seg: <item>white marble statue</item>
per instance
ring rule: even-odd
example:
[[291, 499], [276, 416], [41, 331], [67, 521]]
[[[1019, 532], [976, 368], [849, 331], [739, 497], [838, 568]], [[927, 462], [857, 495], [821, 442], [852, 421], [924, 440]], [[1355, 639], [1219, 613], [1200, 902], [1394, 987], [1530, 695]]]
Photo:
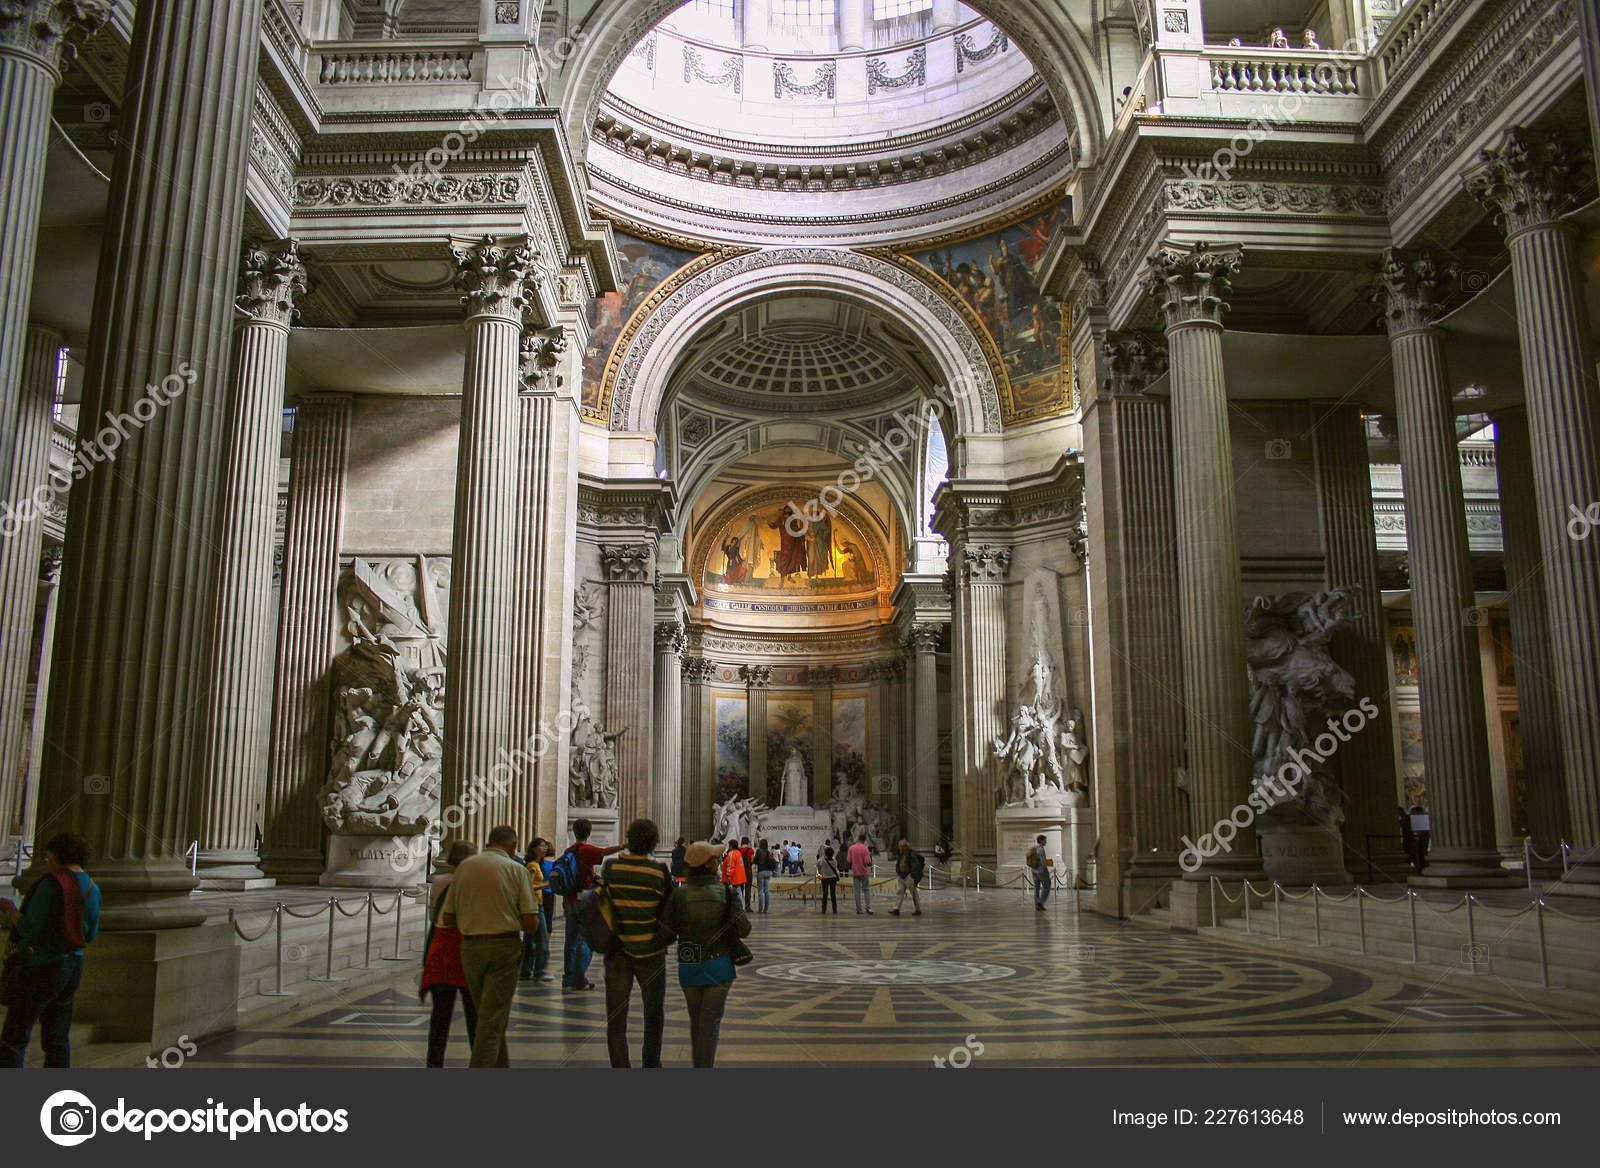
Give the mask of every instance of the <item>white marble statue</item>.
[[804, 763], [797, 746], [792, 746], [782, 773], [781, 785], [782, 797], [782, 805], [788, 807], [800, 807], [809, 806], [809, 785]]
[[753, 836], [758, 830], [759, 815], [770, 810], [764, 802], [744, 796], [734, 796], [720, 804], [713, 804], [713, 825], [711, 838], [713, 842], [736, 841], [747, 836]]
[[627, 730], [610, 732], [591, 718], [585, 709], [572, 733], [572, 749], [569, 767], [569, 806], [608, 809], [617, 807], [619, 779], [615, 743]]
[[1003, 805], [1035, 807], [1039, 802], [1080, 802], [1087, 791], [1081, 764], [1088, 757], [1081, 710], [1067, 710], [1055, 690], [1052, 667], [1042, 646], [1036, 645], [1031, 675], [1032, 698], [1012, 712], [1008, 735], [992, 740], [993, 756], [1008, 763], [1000, 798]]

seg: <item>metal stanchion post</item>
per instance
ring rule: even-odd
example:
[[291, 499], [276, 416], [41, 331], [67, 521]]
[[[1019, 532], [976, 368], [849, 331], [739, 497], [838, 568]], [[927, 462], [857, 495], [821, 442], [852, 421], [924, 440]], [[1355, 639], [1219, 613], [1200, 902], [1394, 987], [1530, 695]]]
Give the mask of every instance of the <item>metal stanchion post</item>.
[[1274, 880], [1273, 884], [1274, 908], [1276, 939], [1281, 941], [1282, 937], [1281, 926], [1281, 887], [1278, 881]]
[[1313, 884], [1312, 889], [1314, 936], [1314, 947], [1321, 947], [1320, 906], [1320, 886]]
[[263, 992], [263, 996], [293, 996], [292, 992], [284, 990], [282, 982], [283, 954], [283, 930], [284, 906], [281, 902], [274, 905], [275, 929], [275, 955], [274, 959], [275, 989], [269, 992]]
[[1209, 878], [1210, 920], [1210, 924], [1213, 928], [1218, 926], [1217, 911], [1217, 879], [1213, 874]]
[[1469, 971], [1475, 975], [1478, 971], [1477, 949], [1475, 935], [1475, 923], [1472, 906], [1475, 898], [1469, 891], [1465, 896], [1465, 906], [1469, 940], [1468, 945]]
[[1523, 837], [1523, 852], [1526, 878], [1529, 891], [1534, 891], [1533, 853], [1529, 837]]
[[404, 890], [397, 890], [396, 897], [396, 904], [394, 910], [396, 920], [395, 924], [394, 953], [392, 957], [384, 958], [384, 960], [401, 961], [407, 958], [401, 954], [402, 932], [402, 908], [404, 897]]
[[1361, 953], [1365, 955], [1367, 951], [1365, 941], [1365, 918], [1363, 894], [1364, 890], [1358, 885], [1355, 890], [1355, 895], [1358, 912], [1358, 939]]
[[336, 898], [330, 897], [327, 903], [329, 918], [326, 945], [325, 974], [322, 980], [326, 982], [344, 981], [348, 979], [333, 977], [333, 967], [335, 940], [335, 930], [337, 918], [339, 911]]
[[374, 902], [373, 895], [369, 892], [366, 897], [365, 946], [363, 968], [371, 968], [371, 960], [374, 914], [373, 910]]
[[1249, 902], [1250, 888], [1249, 880], [1245, 879], [1242, 884], [1243, 917], [1247, 935], [1251, 935], [1250, 906]]
[[1417, 927], [1416, 920], [1416, 901], [1418, 894], [1414, 889], [1407, 889], [1407, 898], [1409, 914], [1409, 923], [1411, 950], [1411, 963], [1415, 965], [1419, 960]]
[[1544, 988], [1549, 989], [1548, 952], [1543, 911], [1544, 903], [1542, 896], [1535, 901], [1536, 920], [1538, 936], [1542, 984]]

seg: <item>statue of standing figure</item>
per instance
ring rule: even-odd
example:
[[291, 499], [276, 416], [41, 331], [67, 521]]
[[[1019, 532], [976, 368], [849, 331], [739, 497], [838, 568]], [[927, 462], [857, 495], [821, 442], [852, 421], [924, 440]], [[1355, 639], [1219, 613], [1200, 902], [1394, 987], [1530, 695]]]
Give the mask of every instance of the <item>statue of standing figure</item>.
[[781, 785], [782, 797], [782, 805], [788, 807], [802, 807], [809, 806], [809, 784], [805, 769], [804, 761], [797, 746], [792, 746], [782, 773]]

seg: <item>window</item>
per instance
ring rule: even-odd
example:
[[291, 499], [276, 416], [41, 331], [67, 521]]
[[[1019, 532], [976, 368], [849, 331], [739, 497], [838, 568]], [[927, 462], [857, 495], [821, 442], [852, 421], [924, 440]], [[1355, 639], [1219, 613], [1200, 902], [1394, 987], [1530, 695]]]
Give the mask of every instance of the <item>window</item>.
[[52, 416], [55, 421], [61, 421], [70, 368], [69, 349], [63, 347], [58, 350], [55, 377], [54, 396], [52, 406]]
[[734, 0], [690, 0], [688, 8], [694, 15], [715, 19], [732, 21], [734, 14]]
[[883, 21], [911, 15], [930, 10], [933, 6], [933, 0], [872, 0], [872, 12], [874, 20]]
[[836, 0], [772, 0], [771, 15], [771, 24], [782, 27], [804, 29], [809, 28], [824, 29], [833, 27], [836, 20]]

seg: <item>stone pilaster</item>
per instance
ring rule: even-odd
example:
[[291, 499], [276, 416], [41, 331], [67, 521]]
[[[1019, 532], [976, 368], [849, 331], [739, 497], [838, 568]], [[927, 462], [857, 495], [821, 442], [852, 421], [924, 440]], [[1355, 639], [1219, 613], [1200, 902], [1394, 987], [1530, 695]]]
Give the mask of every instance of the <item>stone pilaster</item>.
[[338, 617], [337, 596], [352, 400], [348, 394], [312, 394], [299, 397], [295, 410], [278, 626], [275, 684], [261, 867], [281, 882], [314, 883], [324, 870], [323, 829], [318, 798], [329, 765], [329, 687]]
[[[1313, 433], [1327, 588], [1353, 587], [1357, 597], [1351, 628], [1336, 633], [1330, 645], [1331, 656], [1355, 678], [1354, 702], [1369, 697], [1380, 712], [1339, 749], [1337, 763], [1347, 801], [1343, 835], [1347, 869], [1363, 879], [1368, 836], [1393, 836], [1397, 807], [1386, 625], [1379, 582], [1370, 470], [1365, 425], [1358, 405], [1336, 404], [1316, 408], [1318, 421]], [[1396, 840], [1374, 840], [1372, 860], [1380, 866], [1397, 870], [1406, 862]]]
[[[1200, 243], [1191, 248], [1164, 246], [1150, 260], [1146, 287], [1163, 308], [1168, 346], [1184, 707], [1187, 721], [1190, 828], [1196, 842], [1248, 800], [1252, 767], [1239, 550], [1227, 400], [1222, 360], [1222, 330], [1230, 277], [1239, 270], [1243, 257], [1237, 248], [1212, 249]], [[1192, 878], [1258, 870], [1252, 829], [1238, 830], [1230, 849], [1202, 859]]]
[[1566, 782], [1569, 839], [1577, 861], [1570, 878], [1600, 884], [1600, 537], [1574, 538], [1568, 527], [1600, 498], [1600, 399], [1584, 289], [1585, 277], [1576, 254], [1576, 227], [1560, 219], [1593, 172], [1589, 152], [1515, 127], [1494, 150], [1482, 151], [1479, 164], [1465, 179], [1468, 190], [1497, 211], [1507, 234], [1516, 292], [1518, 326], [1546, 597], [1553, 634], [1548, 641], [1552, 683], [1560, 698], [1557, 713]]
[[[934, 624], [914, 624], [907, 631], [902, 641], [908, 678], [910, 715], [907, 719], [907, 742], [912, 748], [907, 760], [909, 788], [907, 830], [913, 845], [924, 852], [937, 842], [942, 827], [938, 744], [939, 728], [937, 657], [942, 630]], [[960, 841], [963, 848], [971, 846], [965, 841]]]
[[815, 806], [825, 805], [831, 796], [833, 748], [832, 710], [833, 688], [839, 672], [833, 665], [808, 668], [808, 681], [812, 687], [813, 699], [813, 770], [810, 789], [810, 803]]
[[1495, 412], [1494, 419], [1508, 608], [1516, 671], [1516, 686], [1529, 833], [1535, 850], [1549, 857], [1557, 851], [1566, 833], [1566, 790], [1558, 712], [1559, 697], [1553, 685], [1550, 658], [1550, 634], [1527, 411], [1519, 407]]
[[747, 731], [750, 778], [750, 797], [766, 801], [768, 795], [767, 722], [767, 692], [771, 682], [771, 667], [746, 665], [740, 668], [740, 675], [747, 688]]
[[523, 326], [539, 281], [539, 254], [526, 237], [499, 239], [452, 239], [451, 248], [467, 313], [467, 339], [452, 541], [450, 617], [441, 802], [445, 811], [458, 806], [465, 815], [449, 836], [481, 843], [493, 827], [506, 822], [510, 790], [518, 770], [504, 760], [511, 739], [512, 625], [516, 580], [513, 550], [518, 536], [517, 469]]
[[9, 469], [18, 435], [19, 384], [23, 375], [47, 151], [50, 142], [52, 101], [63, 72], [80, 44], [100, 28], [111, 12], [112, 0], [13, 0], [0, 6], [0, 482], [9, 486], [16, 476]]
[[514, 546], [516, 597], [512, 615], [513, 673], [509, 744], [518, 753], [508, 799], [508, 821], [525, 841], [537, 835], [553, 841], [561, 838], [574, 713], [568, 708], [571, 680], [576, 547], [578, 424], [577, 406], [564, 371], [572, 346], [565, 330], [527, 330], [522, 340], [521, 388], [518, 403], [517, 505], [519, 533]]
[[207, 914], [187, 896], [195, 883], [184, 862], [208, 668], [220, 462], [230, 389], [228, 375], [249, 139], [263, 6], [251, 0], [151, 0], [138, 6], [87, 352], [83, 417], [129, 416], [113, 465], [99, 466], [74, 487], [67, 532], [54, 692], [48, 713], [40, 831], [71, 828], [86, 838], [95, 856], [95, 876], [105, 895], [102, 930], [143, 930], [198, 925]]
[[54, 491], [48, 481], [57, 367], [64, 338], [53, 330], [32, 324], [27, 328], [13, 430], [15, 442], [4, 500], [8, 510], [0, 514], [0, 848], [21, 827], [23, 815], [24, 750], [23, 713], [27, 685], [34, 661], [34, 635], [44, 518], [36, 503]]
[[194, 824], [204, 885], [220, 888], [261, 878], [255, 834], [263, 802], [272, 702], [272, 661], [275, 630], [272, 590], [272, 564], [288, 341], [295, 299], [305, 291], [305, 270], [294, 241], [248, 244], [244, 249], [238, 307], [249, 316], [238, 328], [231, 421], [223, 471], [223, 505], [217, 528], [217, 584], [213, 630], [214, 678], [208, 701], [195, 793]]
[[957, 562], [959, 575], [953, 603], [953, 625], [957, 726], [953, 808], [955, 838], [958, 846], [976, 856], [992, 856], [995, 848], [994, 797], [1001, 781], [1001, 767], [993, 758], [992, 742], [1005, 733], [1006, 677], [1007, 666], [1005, 585], [1011, 561], [1011, 548], [987, 543], [968, 543], [960, 549]]
[[685, 719], [682, 770], [683, 799], [680, 814], [680, 834], [691, 841], [707, 838], [711, 825], [710, 810], [715, 800], [715, 778], [710, 739], [711, 732], [711, 685], [716, 668], [705, 659], [690, 657], [682, 662]]
[[651, 818], [657, 823], [664, 845], [669, 847], [680, 832], [683, 785], [682, 781], [683, 715], [682, 655], [687, 642], [682, 620], [672, 619], [655, 623], [654, 709], [650, 793]]
[[650, 814], [649, 770], [652, 758], [654, 585], [656, 576], [654, 547], [642, 543], [601, 546], [601, 560], [608, 587], [606, 646], [606, 727], [612, 732], [624, 732], [616, 747], [619, 776], [619, 807], [622, 825]]
[[1450, 273], [1425, 253], [1390, 250], [1384, 258], [1379, 287], [1390, 339], [1403, 474], [1408, 556], [1416, 634], [1423, 740], [1432, 828], [1429, 865], [1423, 881], [1495, 878], [1501, 871], [1496, 843], [1477, 628], [1484, 614], [1475, 607], [1453, 406], [1443, 350], [1443, 332], [1435, 326]]

